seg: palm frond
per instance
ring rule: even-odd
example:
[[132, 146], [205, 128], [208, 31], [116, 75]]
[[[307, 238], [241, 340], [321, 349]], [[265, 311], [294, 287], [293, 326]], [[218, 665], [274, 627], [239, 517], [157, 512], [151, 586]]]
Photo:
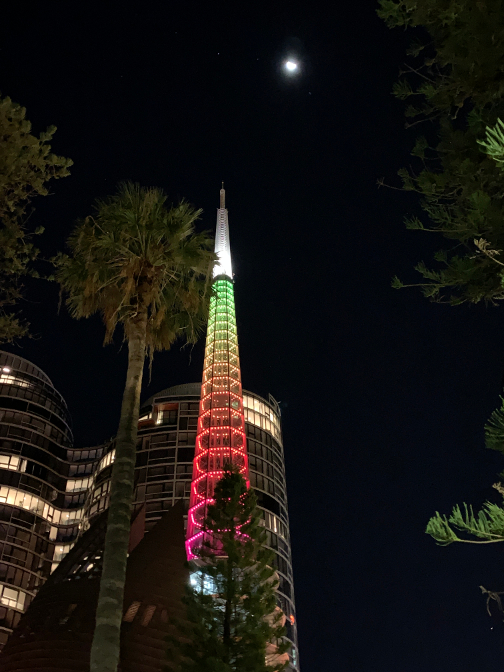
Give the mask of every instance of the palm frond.
[[167, 197], [160, 189], [144, 188], [132, 183], [122, 183], [116, 195], [96, 202], [93, 215], [78, 223], [68, 241], [71, 254], [55, 257], [56, 275], [66, 296], [66, 302], [70, 312], [75, 318], [88, 317], [96, 313], [101, 314], [105, 327], [105, 344], [111, 340], [117, 326], [122, 324], [127, 339], [132, 321], [142, 311], [148, 313], [146, 347], [151, 353], [156, 350], [169, 348], [178, 337], [183, 336], [190, 342], [194, 342], [201, 332], [206, 321], [210, 295], [209, 274], [215, 260], [212, 238], [206, 233], [195, 233], [195, 223], [202, 212], [185, 201], [173, 206], [168, 204]]

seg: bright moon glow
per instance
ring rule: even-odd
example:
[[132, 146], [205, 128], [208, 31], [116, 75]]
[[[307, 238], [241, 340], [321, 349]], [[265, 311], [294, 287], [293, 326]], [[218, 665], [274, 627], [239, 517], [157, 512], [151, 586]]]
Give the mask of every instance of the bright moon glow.
[[298, 66], [297, 65], [295, 62], [289, 60], [289, 61], [286, 62], [285, 66], [288, 71], [292, 72], [296, 70]]

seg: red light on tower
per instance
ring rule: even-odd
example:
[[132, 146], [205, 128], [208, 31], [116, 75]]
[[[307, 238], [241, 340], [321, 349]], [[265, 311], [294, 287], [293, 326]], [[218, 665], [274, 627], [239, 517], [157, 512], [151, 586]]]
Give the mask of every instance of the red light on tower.
[[225, 206], [225, 192], [223, 187], [220, 192], [220, 207], [217, 212], [217, 224], [215, 248], [220, 263], [214, 267], [214, 293], [211, 299], [204, 362], [200, 405], [191, 490], [186, 542], [187, 558], [192, 559], [197, 556], [195, 552], [202, 542], [205, 533], [204, 526], [208, 505], [212, 500], [215, 484], [222, 478], [224, 466], [229, 463], [235, 465], [248, 480], [248, 467], [240, 367], [238, 349], [227, 210]]

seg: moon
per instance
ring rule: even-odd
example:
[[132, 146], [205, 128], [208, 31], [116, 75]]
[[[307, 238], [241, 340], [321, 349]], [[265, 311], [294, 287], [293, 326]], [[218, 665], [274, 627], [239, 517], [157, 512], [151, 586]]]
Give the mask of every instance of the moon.
[[298, 66], [296, 62], [291, 60], [287, 60], [285, 64], [285, 67], [287, 71], [292, 72], [296, 71], [298, 68]]

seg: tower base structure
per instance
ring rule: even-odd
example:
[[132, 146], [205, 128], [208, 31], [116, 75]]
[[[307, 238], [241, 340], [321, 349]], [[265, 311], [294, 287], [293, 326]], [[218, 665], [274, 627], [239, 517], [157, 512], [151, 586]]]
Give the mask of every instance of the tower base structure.
[[[0, 660], [0, 669], [5, 672], [88, 672], [98, 595], [107, 515], [105, 511], [96, 521], [65, 558], [41, 590], [5, 645]], [[181, 502], [170, 510], [134, 548], [128, 559], [121, 640], [121, 654], [119, 668], [121, 672], [160, 672], [171, 668], [166, 656], [166, 637], [175, 632], [172, 619], [184, 619], [182, 597], [190, 576], [185, 564], [184, 525], [184, 508]]]

